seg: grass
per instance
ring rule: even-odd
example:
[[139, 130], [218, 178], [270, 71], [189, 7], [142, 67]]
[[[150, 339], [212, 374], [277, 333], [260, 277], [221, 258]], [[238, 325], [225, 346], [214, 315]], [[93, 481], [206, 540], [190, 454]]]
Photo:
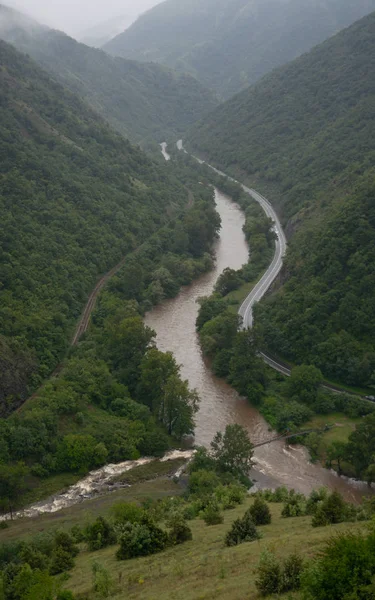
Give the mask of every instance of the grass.
[[[166, 463], [153, 463], [155, 468], [152, 481], [147, 480], [143, 467], [135, 468], [132, 476], [134, 483], [130, 488], [122, 489], [88, 500], [58, 512], [49, 514], [43, 514], [36, 518], [20, 519], [9, 523], [9, 528], [0, 531], [0, 542], [7, 542], [19, 539], [26, 539], [40, 533], [58, 529], [70, 529], [75, 525], [81, 525], [94, 519], [100, 514], [104, 516], [109, 514], [113, 504], [120, 501], [129, 502], [133, 501], [140, 502], [149, 498], [160, 499], [169, 496], [174, 496], [182, 494], [184, 490], [182, 486], [166, 476], [160, 477], [161, 470], [167, 471], [166, 464], [170, 472], [177, 470], [180, 465], [181, 461], [170, 461]], [[149, 469], [148, 473], [151, 480], [151, 473]], [[163, 465], [162, 469], [157, 465]], [[136, 482], [137, 476], [139, 480]]]
[[315, 415], [310, 421], [306, 423], [306, 429], [313, 428], [320, 429], [324, 429], [325, 425], [333, 426], [333, 428], [322, 433], [318, 450], [319, 461], [324, 465], [326, 461], [328, 447], [334, 442], [347, 442], [350, 435], [355, 429], [356, 425], [360, 423], [363, 419], [359, 418], [351, 418], [342, 413], [332, 413], [328, 415]]
[[[256, 571], [261, 553], [267, 549], [274, 550], [281, 559], [296, 550], [306, 558], [312, 558], [322, 547], [327, 539], [334, 534], [345, 531], [362, 531], [366, 525], [349, 523], [323, 528], [311, 528], [311, 517], [305, 517], [286, 519], [281, 518], [282, 505], [271, 504], [272, 524], [258, 529], [264, 534], [261, 540], [226, 549], [223, 542], [226, 533], [234, 519], [242, 515], [251, 503], [252, 499], [247, 499], [245, 505], [230, 511], [226, 511], [224, 524], [208, 527], [200, 520], [195, 520], [190, 523], [193, 534], [192, 541], [153, 556], [120, 562], [115, 559], [116, 546], [94, 553], [85, 552], [79, 556], [70, 578], [65, 585], [83, 598], [95, 598], [91, 594], [92, 585], [91, 566], [94, 560], [102, 565], [110, 572], [114, 586], [110, 598], [116, 600], [248, 600], [259, 598], [255, 585]], [[284, 598], [300, 598], [298, 594]]]
[[228, 300], [229, 310], [235, 314], [237, 313], [242, 303], [246, 298], [252, 290], [256, 284], [258, 280], [249, 282], [243, 284], [242, 286], [226, 295], [224, 300]]

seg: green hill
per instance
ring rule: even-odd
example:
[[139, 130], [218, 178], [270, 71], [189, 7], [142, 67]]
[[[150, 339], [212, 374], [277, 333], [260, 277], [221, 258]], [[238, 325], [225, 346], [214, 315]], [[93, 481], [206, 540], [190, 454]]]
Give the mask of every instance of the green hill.
[[140, 142], [151, 140], [161, 142], [170, 136], [179, 136], [192, 124], [215, 106], [216, 101], [213, 95], [191, 76], [174, 72], [169, 68], [154, 64], [139, 64], [135, 62], [111, 57], [102, 51], [79, 43], [63, 33], [43, 27], [19, 13], [0, 5], [0, 38], [14, 45], [21, 51], [27, 53], [61, 83], [86, 101], [118, 131], [133, 141]]
[[281, 288], [258, 307], [257, 316], [258, 327], [268, 348], [298, 363], [309, 362], [319, 366], [326, 376], [354, 385], [374, 383], [375, 359], [375, 280], [373, 275], [375, 231], [374, 195], [375, 124], [373, 119], [375, 103], [375, 12], [290, 64], [265, 77], [262, 81], [225, 103], [191, 131], [188, 143], [225, 171], [231, 171], [267, 193], [280, 209], [291, 241]]
[[0, 138], [0, 353], [0, 401], [7, 397], [11, 405], [19, 394], [23, 398], [30, 383], [36, 383], [50, 372], [66, 349], [74, 325], [97, 279], [160, 227], [188, 197], [184, 187], [167, 174], [165, 167], [156, 165], [139, 149], [111, 130], [105, 122], [75, 96], [55, 82], [35, 64], [4, 42], [0, 42], [0, 97], [1, 113]]
[[308, 0], [289, 0], [285, 3], [278, 0], [166, 0], [144, 14], [128, 29], [106, 44], [104, 49], [114, 55], [144, 61], [156, 61], [192, 74], [204, 84], [215, 90], [220, 97], [227, 98], [250, 85], [275, 68], [295, 58], [338, 31], [375, 9], [375, 0], [358, 0], [354, 3], [349, 0], [321, 0], [315, 3]]

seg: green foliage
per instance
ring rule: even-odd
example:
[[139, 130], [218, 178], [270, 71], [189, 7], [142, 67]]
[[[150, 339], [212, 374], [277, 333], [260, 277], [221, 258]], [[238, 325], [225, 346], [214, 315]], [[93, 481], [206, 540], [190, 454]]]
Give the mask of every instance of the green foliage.
[[123, 528], [120, 538], [120, 547], [116, 554], [118, 560], [125, 560], [139, 556], [144, 556], [160, 552], [165, 549], [168, 543], [168, 534], [153, 523], [150, 519], [145, 517], [140, 523], [126, 523]]
[[287, 518], [303, 516], [305, 513], [306, 508], [305, 507], [304, 498], [298, 495], [290, 497], [285, 503], [281, 514], [283, 518]]
[[355, 519], [355, 511], [350, 505], [346, 504], [342, 497], [338, 492], [334, 491], [323, 499], [318, 505], [313, 515], [312, 523], [313, 527], [324, 526], [339, 523], [348, 520]]
[[254, 503], [249, 510], [251, 516], [256, 526], [263, 525], [267, 525], [271, 523], [271, 513], [269, 508], [266, 502], [260, 497], [256, 497]]
[[129, 503], [119, 502], [114, 504], [111, 508], [111, 515], [116, 523], [128, 523], [126, 522], [135, 523], [140, 522], [142, 518], [143, 514], [143, 509], [135, 503]]
[[211, 495], [218, 486], [220, 486], [220, 479], [218, 475], [212, 471], [201, 470], [195, 471], [190, 475], [189, 480], [188, 487], [190, 494], [200, 496], [198, 497], [203, 497], [207, 495]]
[[303, 578], [304, 599], [309, 600], [324, 600], [328, 598], [335, 600], [341, 600], [345, 598], [352, 600], [364, 600], [373, 598], [373, 579], [375, 575], [375, 537], [372, 532], [366, 536], [350, 534], [336, 536], [330, 539], [320, 556], [312, 568], [307, 571]]
[[212, 526], [222, 524], [224, 520], [223, 516], [220, 512], [218, 505], [214, 503], [210, 503], [203, 512], [203, 519], [208, 526]]
[[180, 512], [176, 512], [170, 516], [167, 522], [168, 528], [170, 528], [169, 535], [169, 543], [173, 545], [177, 545], [192, 540], [192, 532], [189, 526], [188, 526], [184, 517]]
[[97, 562], [94, 562], [92, 565], [93, 588], [96, 595], [99, 599], [104, 599], [110, 597], [113, 587], [113, 582], [109, 572], [105, 568], [104, 566]]
[[226, 546], [234, 546], [245, 542], [249, 542], [254, 541], [261, 538], [261, 536], [257, 530], [251, 514], [249, 510], [245, 512], [243, 517], [235, 520], [232, 525], [226, 536], [225, 541]]
[[217, 467], [219, 471], [231, 473], [241, 481], [248, 482], [248, 476], [252, 465], [253, 447], [245, 428], [237, 424], [227, 425], [224, 433], [218, 432], [211, 443], [212, 456], [217, 463]]
[[114, 530], [110, 523], [103, 517], [99, 516], [94, 522], [86, 526], [84, 534], [90, 551], [96, 551], [116, 543], [116, 535]]
[[259, 566], [257, 572], [256, 586], [259, 591], [261, 596], [268, 596], [274, 594], [278, 594], [298, 590], [301, 586], [301, 580], [305, 566], [302, 558], [297, 553], [288, 556], [281, 564], [273, 553], [267, 551], [262, 554]]

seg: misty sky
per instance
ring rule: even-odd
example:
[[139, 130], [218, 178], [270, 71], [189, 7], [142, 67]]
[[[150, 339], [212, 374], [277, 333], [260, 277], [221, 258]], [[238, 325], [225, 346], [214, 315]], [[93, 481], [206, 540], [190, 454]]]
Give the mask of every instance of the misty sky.
[[136, 16], [151, 7], [159, 3], [162, 0], [3, 0], [3, 3], [18, 9], [24, 12], [47, 25], [64, 31], [73, 35], [101, 22], [108, 20], [113, 17], [124, 15]]

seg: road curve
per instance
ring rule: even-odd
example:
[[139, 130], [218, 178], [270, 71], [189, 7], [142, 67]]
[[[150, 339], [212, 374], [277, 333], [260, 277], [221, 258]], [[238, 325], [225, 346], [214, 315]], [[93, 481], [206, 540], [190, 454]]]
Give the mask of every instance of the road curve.
[[[283, 259], [286, 251], [287, 245], [286, 237], [278, 217], [270, 202], [257, 191], [242, 184], [233, 178], [228, 176], [208, 163], [192, 155], [200, 164], [205, 164], [218, 174], [240, 185], [245, 193], [251, 196], [261, 207], [267, 216], [273, 221], [274, 225], [273, 229], [277, 237], [275, 244], [275, 253], [272, 262], [265, 273], [246, 298], [239, 309], [239, 313], [242, 318], [242, 327], [245, 329], [251, 328], [253, 324], [253, 308], [256, 303], [259, 302], [271, 286], [280, 272], [283, 264]], [[290, 371], [284, 366], [262, 354], [262, 356], [267, 363], [286, 375], [290, 375]], [[177, 149], [185, 151], [182, 140], [177, 141]]]

